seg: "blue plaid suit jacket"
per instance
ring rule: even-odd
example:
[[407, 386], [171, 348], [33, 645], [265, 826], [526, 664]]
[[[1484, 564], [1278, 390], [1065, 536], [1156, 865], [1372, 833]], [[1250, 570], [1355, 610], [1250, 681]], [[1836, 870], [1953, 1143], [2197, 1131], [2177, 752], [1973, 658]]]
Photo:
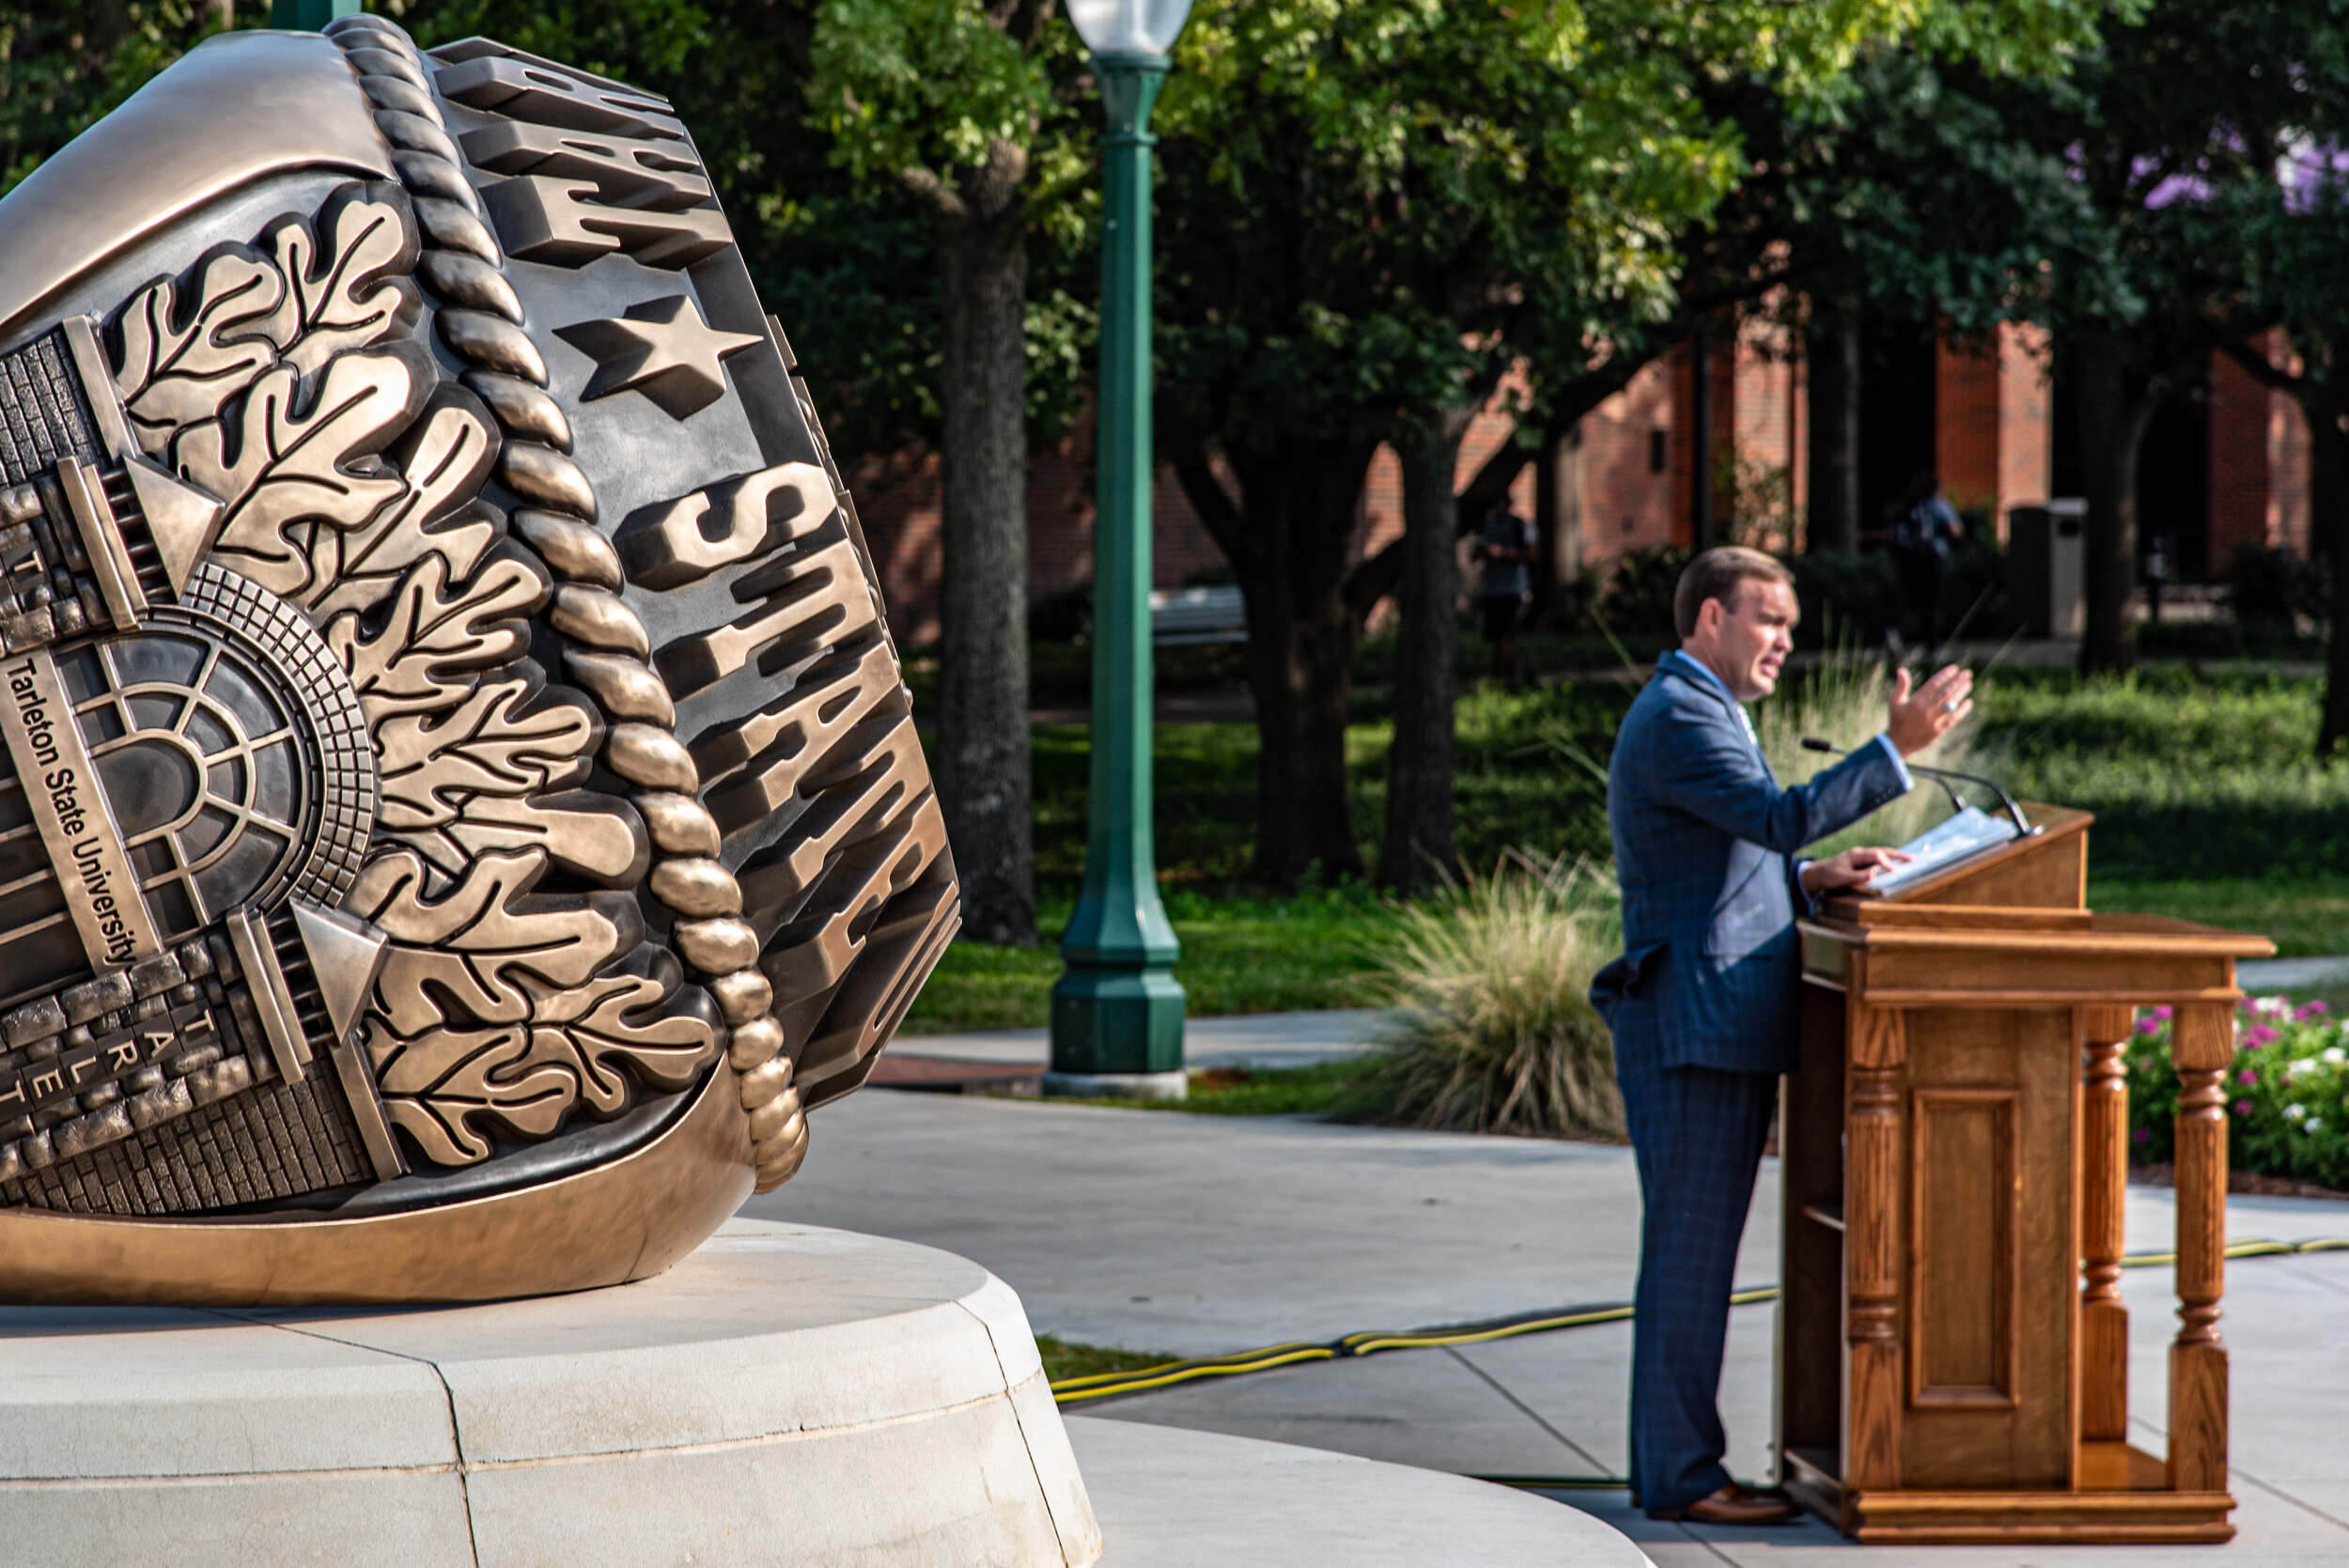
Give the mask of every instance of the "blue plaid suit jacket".
[[1794, 789], [1780, 787], [1727, 692], [1683, 654], [1667, 654], [1619, 728], [1609, 775], [1609, 815], [1622, 902], [1626, 955], [1597, 975], [1591, 997], [1615, 1035], [1617, 1051], [1666, 1068], [1688, 1065], [1770, 1074], [1793, 1069], [1798, 1016], [1799, 965], [1794, 915], [1800, 898], [1789, 859], [1795, 851], [1863, 817], [1904, 792], [1903, 770], [1886, 746], [1871, 743]]

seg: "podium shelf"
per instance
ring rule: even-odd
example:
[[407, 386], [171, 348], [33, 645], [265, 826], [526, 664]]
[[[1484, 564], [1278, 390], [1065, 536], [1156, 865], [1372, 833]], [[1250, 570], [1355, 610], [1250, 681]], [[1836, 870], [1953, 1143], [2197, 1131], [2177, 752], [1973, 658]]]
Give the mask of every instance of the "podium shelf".
[[2240, 997], [2232, 977], [2235, 959], [2268, 956], [2275, 950], [2268, 939], [2154, 915], [2095, 914], [2086, 924], [2051, 927], [2040, 922], [2043, 911], [2018, 909], [2010, 924], [1973, 923], [1954, 927], [1821, 919], [1797, 922], [1802, 970], [1808, 984], [1847, 989], [1856, 959], [1866, 955], [1871, 994], [1878, 1006], [2061, 1006], [2080, 1004], [2232, 1003]]

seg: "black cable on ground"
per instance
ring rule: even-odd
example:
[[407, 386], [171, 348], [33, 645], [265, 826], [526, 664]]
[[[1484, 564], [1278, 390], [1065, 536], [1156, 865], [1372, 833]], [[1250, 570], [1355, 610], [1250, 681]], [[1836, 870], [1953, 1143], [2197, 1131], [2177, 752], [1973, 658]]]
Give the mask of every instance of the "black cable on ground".
[[[1407, 1330], [1361, 1332], [1324, 1342], [1289, 1342], [1219, 1357], [1176, 1360], [1151, 1367], [1062, 1379], [1050, 1385], [1056, 1403], [1063, 1405], [1154, 1391], [1198, 1380], [1236, 1376], [1309, 1361], [1363, 1357], [1386, 1351], [1466, 1345], [1629, 1320], [1634, 1315], [1631, 1304], [1615, 1302], [1545, 1310], [1470, 1323]], [[2349, 1250], [2349, 1238], [2320, 1238], [2299, 1242], [2249, 1239], [2229, 1245], [2222, 1255], [2232, 1260]], [[1528, 1489], [1601, 1488], [1625, 1483], [1608, 1477], [1478, 1477]], [[1781, 1294], [1775, 1284], [1742, 1288], [1731, 1294], [1731, 1306], [1774, 1302]], [[2174, 1265], [2175, 1251], [2131, 1253], [2119, 1261], [2124, 1269]]]

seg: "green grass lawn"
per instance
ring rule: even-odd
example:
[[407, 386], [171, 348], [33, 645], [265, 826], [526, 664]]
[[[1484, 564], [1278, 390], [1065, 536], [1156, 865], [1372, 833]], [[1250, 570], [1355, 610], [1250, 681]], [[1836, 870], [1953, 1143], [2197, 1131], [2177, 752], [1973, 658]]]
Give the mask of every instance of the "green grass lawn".
[[1983, 707], [1982, 742], [2015, 793], [2092, 809], [2090, 906], [2103, 911], [2160, 913], [2272, 937], [2281, 956], [2349, 954], [2349, 762], [2326, 767], [2313, 760], [2323, 681], [2237, 664], [2219, 669], [2156, 667], [2125, 678], [2085, 680], [2065, 670], [1994, 671]]
[[1159, 1366], [1181, 1358], [1169, 1354], [1143, 1352], [1066, 1342], [1046, 1334], [1035, 1337], [1049, 1384], [1071, 1378], [1126, 1372]]
[[2172, 668], [2089, 682], [2062, 670], [1997, 671], [1981, 708], [1980, 741], [2000, 775], [2018, 795], [2084, 807], [2097, 813], [2092, 846], [2092, 876], [2103, 881], [2181, 882], [2281, 879], [2296, 883], [2349, 875], [2349, 763], [2323, 766], [2313, 759], [2323, 687], [2320, 679], [2238, 671], [2217, 674]]
[[2251, 877], [2170, 881], [2114, 881], [2092, 879], [2088, 896], [2091, 908], [2101, 911], [2163, 914], [2272, 938], [2281, 957], [2349, 954], [2349, 876], [2288, 878]]
[[[1375, 1005], [1368, 975], [1371, 947], [1393, 923], [1392, 907], [1360, 884], [1324, 893], [1308, 892], [1291, 898], [1211, 898], [1176, 887], [1167, 890], [1167, 903], [1184, 955], [1174, 971], [1187, 992], [1188, 1012], [1194, 1017]], [[1056, 944], [1072, 905], [1064, 897], [1045, 908], [1044, 939], [1033, 948], [1003, 948], [967, 942], [953, 943], [907, 1018], [904, 1034], [1043, 1026], [1049, 1018], [1049, 990], [1062, 970]]]
[[1182, 1100], [1087, 1097], [1079, 1104], [1226, 1116], [1280, 1115], [1331, 1116], [1362, 1099], [1363, 1063], [1358, 1059], [1287, 1068], [1224, 1067], [1190, 1070], [1188, 1097]]

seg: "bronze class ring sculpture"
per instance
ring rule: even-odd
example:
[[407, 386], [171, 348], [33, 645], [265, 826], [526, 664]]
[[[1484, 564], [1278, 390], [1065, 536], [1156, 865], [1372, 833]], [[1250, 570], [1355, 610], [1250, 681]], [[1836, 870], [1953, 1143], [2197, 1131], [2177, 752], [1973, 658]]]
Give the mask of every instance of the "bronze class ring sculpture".
[[690, 136], [663, 100], [477, 39], [423, 54], [390, 22], [353, 15], [319, 35], [231, 33], [195, 49], [0, 200], [0, 1300], [236, 1304], [490, 1299], [614, 1283], [664, 1269], [805, 1157], [808, 1109], [857, 1087], [957, 925], [957, 881], [870, 558], [778, 322], [764, 315]]

